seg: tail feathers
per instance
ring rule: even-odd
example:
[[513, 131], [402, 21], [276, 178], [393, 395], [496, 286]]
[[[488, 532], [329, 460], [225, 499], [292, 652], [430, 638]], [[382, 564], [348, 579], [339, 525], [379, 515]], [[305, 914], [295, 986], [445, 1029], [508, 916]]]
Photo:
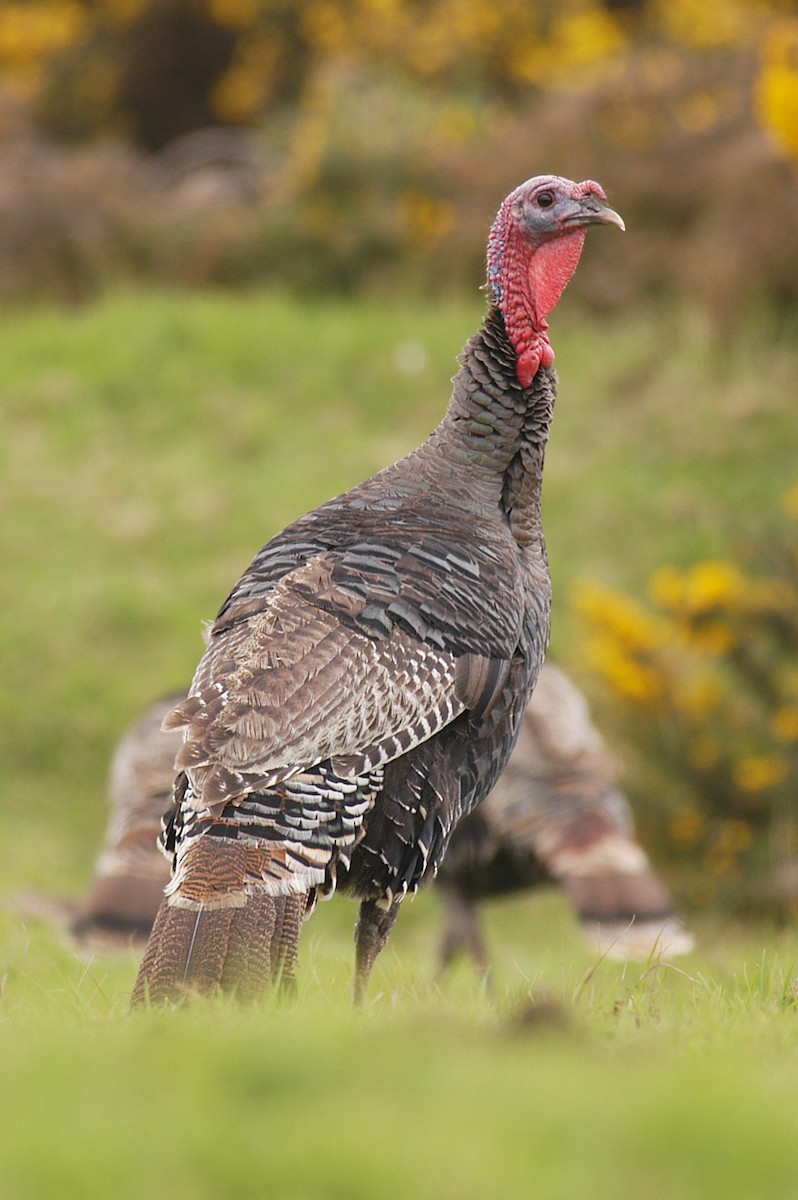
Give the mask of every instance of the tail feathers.
[[298, 947], [301, 930], [308, 908], [308, 896], [295, 894], [281, 897], [271, 945], [271, 977], [273, 983], [279, 983], [283, 990], [292, 991], [295, 985], [295, 975], [298, 958]]
[[192, 909], [172, 907], [165, 899], [159, 909], [137, 978], [131, 1002], [134, 1007], [145, 1002], [158, 1003], [178, 999], [190, 990], [208, 991], [220, 983], [230, 928], [235, 909]]
[[230, 923], [221, 975], [218, 981], [221, 990], [227, 992], [235, 991], [242, 999], [253, 999], [267, 990], [272, 979], [272, 947], [280, 909], [286, 898], [258, 895], [250, 898], [244, 908], [227, 910], [233, 917]]
[[263, 890], [263, 881], [269, 879], [273, 850], [252, 847], [238, 841], [202, 836], [189, 845], [179, 861], [158, 912], [133, 993], [132, 1005], [176, 1000], [188, 992], [235, 992], [240, 998], [253, 999], [261, 995], [275, 980], [288, 987], [293, 981], [302, 922], [308, 908], [309, 892], [297, 891], [287, 894], [270, 894]]
[[176, 907], [165, 898], [158, 913], [131, 999], [131, 1007], [177, 1001], [191, 993], [235, 993], [240, 999], [253, 1000], [264, 994], [275, 981], [284, 987], [292, 985], [298, 952], [298, 943], [307, 900], [305, 895], [271, 896], [260, 894], [251, 896], [243, 907], [189, 908]]

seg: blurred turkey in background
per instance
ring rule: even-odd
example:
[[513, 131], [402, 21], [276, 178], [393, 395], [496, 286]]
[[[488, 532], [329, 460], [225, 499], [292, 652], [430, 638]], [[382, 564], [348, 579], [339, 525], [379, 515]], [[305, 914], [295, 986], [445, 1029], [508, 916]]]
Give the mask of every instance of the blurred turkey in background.
[[528, 706], [517, 743], [505, 772], [482, 805], [461, 822], [454, 834], [436, 882], [446, 906], [447, 926], [441, 949], [442, 966], [459, 951], [469, 953], [484, 970], [488, 965], [487, 953], [477, 923], [477, 903], [482, 900], [556, 881], [572, 904], [591, 949], [616, 959], [644, 959], [655, 953], [667, 957], [690, 952], [695, 942], [675, 909], [667, 888], [653, 869], [635, 834], [634, 819], [628, 800], [618, 787], [616, 767], [591, 719], [586, 700], [564, 672], [547, 662]]
[[88, 892], [74, 914], [70, 930], [78, 940], [100, 948], [112, 949], [132, 941], [146, 942], [170, 874], [169, 864], [157, 845], [162, 817], [172, 802], [172, 787], [175, 775], [174, 760], [182, 741], [180, 732], [162, 732], [161, 724], [165, 716], [185, 694], [177, 693], [158, 700], [124, 735], [116, 747], [111, 766], [108, 793], [110, 811], [104, 846], [97, 861], [93, 880]]

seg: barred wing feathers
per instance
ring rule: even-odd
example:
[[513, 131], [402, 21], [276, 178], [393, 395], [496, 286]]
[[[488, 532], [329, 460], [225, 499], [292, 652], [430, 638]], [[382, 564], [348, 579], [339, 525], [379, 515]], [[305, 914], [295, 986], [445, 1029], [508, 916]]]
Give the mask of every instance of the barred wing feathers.
[[[342, 553], [328, 548], [301, 562], [280, 579], [254, 589], [246, 575], [241, 590], [225, 604], [187, 698], [167, 717], [165, 728], [183, 728], [185, 740], [175, 765], [186, 774], [175, 819], [177, 870], [168, 891], [178, 905], [209, 902], [188, 885], [186, 863], [195, 833], [272, 843], [249, 857], [245, 892], [258, 886], [274, 893], [334, 886], [333, 853], [353, 847], [360, 838], [362, 823], [383, 783], [384, 766], [432, 737], [466, 711], [486, 712], [505, 683], [510, 661], [446, 647], [446, 639], [435, 627], [423, 590], [442, 607], [427, 565], [418, 573], [424, 588], [402, 587], [413, 574], [403, 569], [403, 560], [421, 558], [396, 548], [362, 543]], [[369, 555], [381, 586], [363, 587], [365, 555]], [[356, 586], [349, 586], [352, 558], [359, 556]]]

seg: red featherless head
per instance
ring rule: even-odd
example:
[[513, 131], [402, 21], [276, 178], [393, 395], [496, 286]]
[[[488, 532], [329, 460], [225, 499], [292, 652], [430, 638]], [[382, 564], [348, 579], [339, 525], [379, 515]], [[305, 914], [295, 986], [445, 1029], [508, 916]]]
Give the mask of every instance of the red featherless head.
[[508, 334], [518, 357], [516, 372], [522, 387], [529, 387], [539, 367], [553, 365], [554, 354], [548, 338], [546, 317], [554, 308], [579, 261], [587, 226], [591, 224], [614, 224], [623, 230], [625, 226], [620, 216], [607, 205], [605, 193], [599, 184], [589, 180], [578, 183], [556, 176], [539, 176], [531, 179], [513, 191], [502, 204], [492, 228], [488, 245], [488, 280], [494, 300], [503, 313]]

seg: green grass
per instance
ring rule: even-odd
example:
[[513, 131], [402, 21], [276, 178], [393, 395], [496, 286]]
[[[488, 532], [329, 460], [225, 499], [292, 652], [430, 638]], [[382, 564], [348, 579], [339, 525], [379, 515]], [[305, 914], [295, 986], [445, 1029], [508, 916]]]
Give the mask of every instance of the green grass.
[[570, 918], [558, 898], [518, 901], [491, 909], [488, 924], [498, 972], [494, 995], [486, 998], [466, 969], [433, 986], [434, 897], [414, 901], [377, 969], [366, 1010], [354, 1014], [348, 1005], [350, 905], [328, 906], [307, 933], [299, 995], [291, 1008], [268, 1001], [255, 1009], [208, 1001], [188, 1011], [124, 1014], [133, 963], [124, 958], [81, 963], [46, 930], [5, 933], [16, 951], [0, 1031], [4, 1086], [0, 1135], [0, 1194], [10, 1198], [148, 1196], [155, 1200], [274, 1196], [290, 1200], [518, 1197], [541, 1195], [559, 1200], [586, 1195], [626, 1200], [646, 1195], [671, 1200], [738, 1197], [786, 1200], [794, 1195], [798, 1166], [793, 1107], [798, 1025], [790, 984], [796, 949], [790, 936], [702, 926], [704, 950], [679, 966], [595, 964], [582, 948]]
[[[798, 1150], [792, 1107], [798, 1028], [793, 985], [798, 963], [795, 933], [697, 918], [699, 949], [676, 970], [658, 962], [629, 967], [591, 960], [560, 897], [523, 898], [491, 908], [487, 922], [496, 965], [495, 991], [486, 997], [464, 966], [436, 987], [433, 980], [438, 921], [434, 896], [423, 896], [403, 913], [362, 1014], [348, 1007], [353, 907], [342, 900], [322, 907], [306, 930], [298, 1003], [249, 1009], [211, 1002], [183, 1012], [126, 1014], [133, 958], [80, 960], [55, 930], [22, 917], [12, 904], [0, 916], [0, 1198], [133, 1197], [196, 1200], [253, 1196], [290, 1200], [529, 1197], [681, 1200], [794, 1197], [798, 1188]], [[155, 695], [187, 681], [201, 652], [201, 629], [259, 545], [285, 522], [413, 447], [441, 417], [457, 351], [480, 318], [480, 305], [309, 304], [277, 296], [118, 296], [74, 313], [47, 310], [5, 315], [0, 331], [2, 624], [0, 628], [3, 896], [30, 889], [75, 896], [86, 883], [102, 835], [107, 758], [120, 731]], [[583, 321], [565, 299], [552, 329], [561, 381], [545, 487], [545, 520], [556, 590], [554, 645], [561, 660], [578, 667], [578, 649], [567, 613], [568, 592], [586, 576], [637, 589], [658, 564], [730, 553], [779, 520], [780, 499], [795, 477], [796, 350], [754, 329], [726, 348], [712, 344], [694, 313], [636, 314], [615, 327]]]

